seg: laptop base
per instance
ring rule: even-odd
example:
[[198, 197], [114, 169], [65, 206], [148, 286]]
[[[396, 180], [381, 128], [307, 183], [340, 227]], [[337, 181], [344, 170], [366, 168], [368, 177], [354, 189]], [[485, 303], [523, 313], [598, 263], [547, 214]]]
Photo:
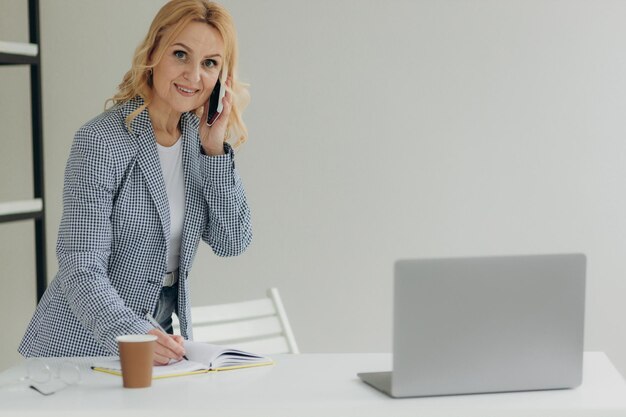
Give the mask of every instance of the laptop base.
[[356, 374], [362, 381], [376, 389], [392, 397], [394, 397], [391, 392], [391, 387], [392, 371], [382, 372], [360, 373]]

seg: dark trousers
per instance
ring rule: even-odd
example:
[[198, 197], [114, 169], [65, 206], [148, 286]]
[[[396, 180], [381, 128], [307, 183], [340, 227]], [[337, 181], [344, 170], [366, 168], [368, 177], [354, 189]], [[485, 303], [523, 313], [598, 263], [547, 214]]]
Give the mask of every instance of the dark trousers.
[[153, 315], [156, 320], [168, 334], [173, 334], [172, 319], [172, 314], [175, 313], [178, 315], [178, 282], [170, 287], [163, 287], [159, 297], [155, 311]]

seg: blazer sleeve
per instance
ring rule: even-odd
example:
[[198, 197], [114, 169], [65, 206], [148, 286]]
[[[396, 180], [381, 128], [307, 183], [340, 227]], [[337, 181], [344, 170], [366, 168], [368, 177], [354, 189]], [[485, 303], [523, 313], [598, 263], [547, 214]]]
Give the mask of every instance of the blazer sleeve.
[[124, 334], [147, 333], [151, 328], [150, 324], [136, 315], [124, 302], [109, 281], [107, 267], [111, 250], [112, 235], [111, 216], [115, 186], [115, 178], [111, 153], [100, 135], [91, 128], [83, 127], [76, 134], [65, 171], [63, 198], [63, 213], [60, 226], [57, 247], [59, 266], [58, 278], [72, 312], [102, 346], [113, 354], [117, 354], [116, 336]]
[[202, 234], [202, 238], [218, 256], [235, 256], [241, 254], [250, 244], [252, 237], [251, 217], [242, 182], [235, 168], [233, 151], [229, 144], [225, 144], [226, 155], [210, 156], [200, 154], [203, 179], [203, 192], [206, 205], [207, 217]]

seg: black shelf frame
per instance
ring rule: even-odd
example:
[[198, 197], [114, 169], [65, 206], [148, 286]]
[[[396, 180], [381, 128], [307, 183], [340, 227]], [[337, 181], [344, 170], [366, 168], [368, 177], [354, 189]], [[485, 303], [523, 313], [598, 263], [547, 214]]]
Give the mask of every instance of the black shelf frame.
[[16, 213], [8, 214], [0, 216], [0, 223], [7, 222], [11, 222], [23, 220], [38, 219], [43, 217], [43, 211], [38, 211], [36, 212]]
[[0, 65], [31, 65], [38, 64], [38, 56], [33, 56], [23, 55], [0, 52]]
[[40, 17], [39, 0], [28, 0], [29, 43], [38, 45], [38, 54], [34, 56], [5, 53], [0, 53], [0, 65], [30, 65], [31, 120], [33, 183], [33, 189], [34, 199], [40, 199], [42, 203], [42, 209], [38, 211], [0, 215], [0, 223], [33, 219], [35, 223], [36, 286], [37, 302], [43, 297], [47, 284], [45, 214], [44, 193], [44, 160], [43, 129], [41, 81]]

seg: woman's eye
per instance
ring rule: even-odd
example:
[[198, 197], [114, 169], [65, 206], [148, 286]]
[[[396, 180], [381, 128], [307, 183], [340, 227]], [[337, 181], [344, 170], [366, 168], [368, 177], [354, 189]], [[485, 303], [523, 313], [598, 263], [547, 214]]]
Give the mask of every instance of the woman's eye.
[[210, 59], [208, 60], [206, 60], [204, 64], [207, 68], [211, 68], [216, 66], [217, 64], [218, 63], [214, 60]]
[[184, 51], [178, 50], [174, 52], [174, 56], [179, 59], [185, 59], [186, 55], [186, 53]]

